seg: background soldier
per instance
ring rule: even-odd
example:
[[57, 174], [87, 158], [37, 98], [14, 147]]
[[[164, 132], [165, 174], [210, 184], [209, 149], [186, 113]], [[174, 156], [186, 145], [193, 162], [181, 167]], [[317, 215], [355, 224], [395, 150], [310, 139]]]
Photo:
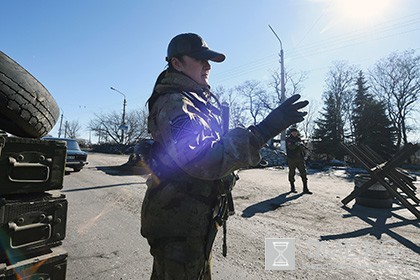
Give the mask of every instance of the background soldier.
[[226, 212], [226, 194], [230, 192], [235, 180], [232, 172], [239, 168], [258, 164], [261, 158], [259, 152], [260, 148], [271, 138], [294, 123], [302, 121], [306, 113], [298, 111], [307, 105], [307, 101], [297, 102], [300, 96], [293, 96], [271, 112], [263, 121], [254, 127], [246, 128], [235, 128], [229, 131], [222, 131], [221, 114], [219, 102], [210, 91], [208, 80], [211, 66], [208, 61], [221, 62], [226, 58], [223, 54], [210, 50], [202, 38], [195, 34], [189, 33], [175, 36], [169, 44], [167, 54], [168, 68], [159, 75], [148, 103], [149, 110], [148, 127], [154, 141], [149, 162], [152, 174], [147, 181], [148, 187], [142, 204], [141, 223], [141, 233], [149, 242], [154, 260], [151, 279], [211, 279], [210, 266], [210, 253], [217, 227], [221, 225]]
[[313, 194], [308, 188], [307, 181], [307, 175], [304, 156], [305, 156], [305, 147], [299, 136], [298, 130], [293, 126], [289, 131], [289, 133], [286, 139], [286, 148], [288, 164], [289, 170], [288, 177], [291, 187], [291, 192], [296, 193], [295, 183], [294, 185], [295, 179], [295, 172], [296, 168], [298, 169], [303, 183], [303, 193], [308, 194]]

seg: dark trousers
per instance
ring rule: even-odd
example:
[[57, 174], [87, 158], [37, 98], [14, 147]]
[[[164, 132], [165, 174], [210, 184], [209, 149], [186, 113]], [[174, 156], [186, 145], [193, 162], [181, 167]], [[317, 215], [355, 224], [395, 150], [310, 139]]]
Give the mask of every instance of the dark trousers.
[[307, 174], [304, 160], [302, 159], [290, 159], [289, 157], [288, 161], [289, 171], [288, 176], [289, 182], [293, 183], [295, 180], [294, 178], [296, 173], [295, 170], [298, 169], [302, 180], [302, 182], [306, 183], [307, 181]]
[[158, 240], [160, 242], [152, 241], [151, 248], [151, 252], [153, 256], [153, 270], [150, 280], [211, 280], [211, 261], [207, 261], [204, 254], [204, 249], [203, 238], [187, 237], [184, 239], [178, 240], [169, 238]]

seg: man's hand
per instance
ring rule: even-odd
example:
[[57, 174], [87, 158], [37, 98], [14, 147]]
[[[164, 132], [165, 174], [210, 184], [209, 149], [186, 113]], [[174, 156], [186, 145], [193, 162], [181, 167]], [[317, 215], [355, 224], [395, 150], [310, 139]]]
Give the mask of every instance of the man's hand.
[[260, 133], [264, 140], [266, 142], [273, 137], [277, 135], [291, 125], [300, 122], [304, 120], [304, 116], [307, 115], [307, 112], [300, 112], [299, 110], [307, 106], [310, 103], [307, 101], [301, 101], [297, 102], [301, 96], [298, 94], [292, 96], [283, 102], [280, 106], [275, 109], [263, 120], [255, 127], [259, 133]]

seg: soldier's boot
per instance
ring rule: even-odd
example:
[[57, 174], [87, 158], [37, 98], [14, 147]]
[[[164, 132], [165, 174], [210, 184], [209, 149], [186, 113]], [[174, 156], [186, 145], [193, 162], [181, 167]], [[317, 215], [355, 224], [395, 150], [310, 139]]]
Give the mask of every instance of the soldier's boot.
[[310, 191], [309, 191], [307, 183], [307, 181], [303, 181], [303, 193], [306, 194], [314, 194]]
[[290, 182], [291, 189], [290, 192], [295, 193], [297, 193], [294, 182]]

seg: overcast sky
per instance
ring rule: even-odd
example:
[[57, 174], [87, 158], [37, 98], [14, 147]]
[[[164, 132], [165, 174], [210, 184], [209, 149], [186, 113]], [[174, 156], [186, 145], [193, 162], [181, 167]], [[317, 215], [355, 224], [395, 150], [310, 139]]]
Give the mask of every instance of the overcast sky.
[[[166, 48], [171, 38], [179, 33], [192, 32], [200, 34], [212, 49], [224, 53], [227, 58], [222, 64], [213, 63], [209, 81], [213, 87], [222, 86], [230, 88], [249, 80], [267, 81], [273, 71], [279, 68], [279, 57], [280, 43], [267, 25], [271, 25], [281, 39], [285, 55], [285, 68], [296, 72], [305, 71], [308, 75], [302, 95], [320, 108], [326, 72], [334, 61], [344, 60], [366, 71], [380, 59], [386, 57], [395, 51], [413, 49], [420, 54], [420, 6], [418, 0], [217, 0], [210, 1], [136, 0], [88, 0], [54, 1], [13, 0], [0, 3], [2, 34], [0, 41], [0, 49], [32, 73], [52, 94], [61, 108], [66, 121], [78, 120], [84, 127], [82, 137], [88, 138], [89, 132], [84, 128], [96, 113], [112, 111], [121, 112], [123, 96], [109, 89], [113, 86], [127, 96], [127, 110], [143, 107], [151, 91], [157, 76], [165, 67]], [[57, 137], [59, 122], [51, 132]]]

